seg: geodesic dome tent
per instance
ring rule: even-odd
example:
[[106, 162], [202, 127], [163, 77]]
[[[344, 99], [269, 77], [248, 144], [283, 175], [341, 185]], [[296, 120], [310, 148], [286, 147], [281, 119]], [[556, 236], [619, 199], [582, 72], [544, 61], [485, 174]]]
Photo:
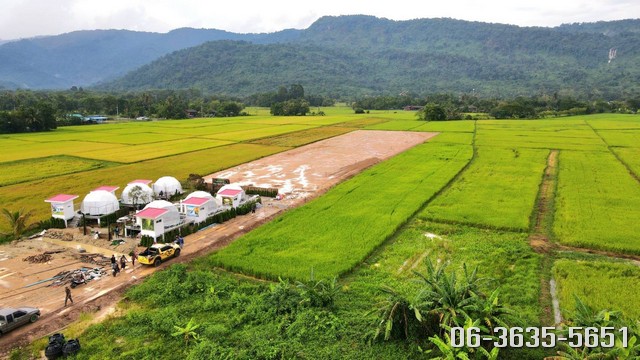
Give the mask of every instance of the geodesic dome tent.
[[149, 203], [153, 201], [153, 195], [154, 191], [147, 185], [142, 183], [129, 183], [124, 189], [121, 196], [122, 203], [126, 205], [144, 205]]
[[176, 178], [169, 176], [165, 176], [158, 179], [153, 185], [153, 191], [157, 196], [165, 198], [169, 198], [174, 195], [183, 193], [182, 187], [180, 183]]
[[105, 190], [95, 190], [86, 195], [81, 204], [81, 212], [89, 216], [102, 216], [114, 213], [119, 209], [119, 203], [117, 197], [112, 192]]
[[160, 200], [156, 200], [151, 202], [144, 207], [143, 211], [149, 209], [162, 209], [166, 210], [166, 213], [163, 213], [162, 218], [165, 228], [174, 226], [180, 223], [180, 214], [176, 206], [168, 201]]

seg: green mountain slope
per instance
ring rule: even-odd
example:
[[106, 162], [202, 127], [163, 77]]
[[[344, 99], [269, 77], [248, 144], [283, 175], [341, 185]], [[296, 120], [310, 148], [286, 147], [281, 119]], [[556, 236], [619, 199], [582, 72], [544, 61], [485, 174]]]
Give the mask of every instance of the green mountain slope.
[[[628, 31], [629, 22], [621, 22], [620, 30], [611, 35], [602, 34], [603, 25], [595, 26], [592, 32], [582, 25], [570, 31], [569, 27], [555, 28], [524, 28], [508, 25], [479, 23], [447, 19], [426, 19], [406, 21], [395, 21], [367, 16], [322, 17], [306, 30], [282, 43], [264, 45], [241, 42], [213, 42], [175, 52], [99, 87], [110, 90], [135, 90], [157, 88], [195, 88], [210, 92], [241, 96], [272, 90], [283, 84], [300, 83], [312, 93], [334, 95], [365, 95], [397, 93], [472, 92], [489, 96], [511, 96], [521, 94], [562, 92], [577, 95], [616, 98], [639, 90], [640, 70], [636, 65], [640, 59], [640, 33]], [[610, 64], [608, 56], [610, 48], [617, 48], [617, 56]], [[615, 21], [608, 28], [616, 28]]]

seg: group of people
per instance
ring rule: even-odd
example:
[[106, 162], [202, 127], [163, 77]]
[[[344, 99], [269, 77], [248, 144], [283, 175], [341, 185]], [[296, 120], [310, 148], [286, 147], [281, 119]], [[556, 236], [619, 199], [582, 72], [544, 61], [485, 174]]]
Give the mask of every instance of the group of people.
[[181, 249], [184, 247], [184, 240], [182, 236], [176, 235], [174, 242], [175, 243], [179, 245]]
[[[113, 272], [113, 276], [116, 276], [120, 271], [125, 269], [127, 265], [125, 263], [129, 262], [124, 254], [121, 256], [119, 260], [117, 260], [115, 254], [111, 256], [111, 265]], [[131, 258], [132, 268], [135, 264], [135, 262], [137, 255], [134, 249], [134, 252]]]

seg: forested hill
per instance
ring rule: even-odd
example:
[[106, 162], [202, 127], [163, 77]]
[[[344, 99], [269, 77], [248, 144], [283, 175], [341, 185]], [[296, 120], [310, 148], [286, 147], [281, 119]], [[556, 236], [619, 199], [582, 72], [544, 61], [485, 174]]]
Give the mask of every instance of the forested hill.
[[[523, 27], [446, 19], [426, 19], [395, 21], [367, 16], [322, 17], [305, 30], [288, 30], [267, 34], [238, 34], [217, 30], [178, 29], [166, 34], [146, 33], [117, 30], [76, 32], [58, 36], [29, 39], [0, 45], [0, 87], [65, 88], [100, 83], [99, 88], [110, 90], [134, 90], [164, 88], [195, 88], [207, 92], [241, 96], [274, 90], [282, 85], [301, 84], [310, 93], [340, 96], [351, 96], [401, 93], [465, 92], [488, 96], [528, 95], [561, 91], [574, 95], [616, 98], [639, 92], [640, 86], [640, 19], [563, 25], [555, 28]], [[615, 58], [609, 63], [610, 49], [615, 49]]]
[[261, 43], [286, 40], [297, 35], [298, 30], [288, 30], [273, 34], [239, 34], [213, 29], [198, 29], [185, 28], [174, 30], [166, 34], [123, 30], [106, 30], [78, 31], [55, 36], [38, 37], [0, 44], [0, 88], [67, 89], [73, 86], [88, 86], [109, 79], [114, 78], [171, 52], [215, 40], [243, 40]]
[[[634, 23], [640, 29], [640, 20], [605, 23], [567, 25], [555, 28], [523, 27], [444, 19], [425, 19], [406, 21], [395, 21], [367, 16], [322, 17], [307, 29], [295, 34], [284, 43], [259, 44], [244, 42], [213, 42], [175, 52], [140, 68], [115, 81], [103, 84], [102, 89], [121, 90], [164, 88], [196, 88], [209, 92], [240, 96], [273, 90], [283, 84], [299, 83], [311, 93], [339, 96], [378, 94], [454, 92], [464, 92], [490, 96], [507, 96], [562, 92], [573, 95], [615, 98], [639, 92], [640, 86], [640, 33], [629, 31]], [[609, 51], [616, 48], [616, 57], [609, 64]]]

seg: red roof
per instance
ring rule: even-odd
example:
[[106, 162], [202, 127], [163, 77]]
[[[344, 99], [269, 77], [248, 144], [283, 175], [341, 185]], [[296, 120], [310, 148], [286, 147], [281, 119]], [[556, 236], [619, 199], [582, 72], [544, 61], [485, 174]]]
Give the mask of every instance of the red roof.
[[62, 203], [70, 201], [75, 199], [79, 197], [78, 195], [59, 194], [46, 200], [44, 201], [47, 202], [58, 202]]
[[101, 186], [99, 187], [94, 189], [91, 191], [95, 191], [104, 190], [109, 192], [113, 192], [119, 189], [119, 187], [117, 186]]
[[141, 211], [136, 214], [137, 217], [151, 219], [155, 219], [159, 217], [168, 212], [168, 210], [167, 209], [157, 208], [148, 208]]
[[142, 184], [149, 185], [152, 181], [153, 180], [141, 179], [137, 179], [128, 183], [128, 185], [135, 184]]
[[182, 203], [188, 205], [200, 206], [211, 200], [210, 198], [196, 197], [192, 197], [183, 201]]
[[223, 196], [229, 196], [233, 197], [242, 192], [242, 190], [230, 189], [226, 189], [224, 190], [219, 192], [216, 194]]

